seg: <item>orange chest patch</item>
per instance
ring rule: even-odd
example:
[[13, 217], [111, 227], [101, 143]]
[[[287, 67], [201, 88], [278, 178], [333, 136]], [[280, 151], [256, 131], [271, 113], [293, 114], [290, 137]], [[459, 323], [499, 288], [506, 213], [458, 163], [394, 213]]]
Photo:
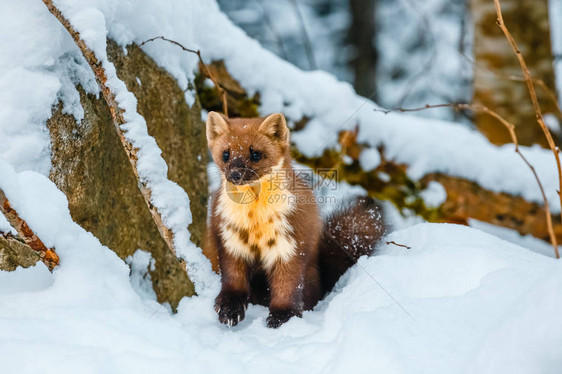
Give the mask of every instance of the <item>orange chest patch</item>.
[[271, 266], [278, 261], [286, 261], [291, 258], [297, 248], [293, 236], [293, 229], [288, 220], [288, 216], [296, 208], [292, 202], [292, 195], [289, 191], [270, 181], [261, 181], [251, 186], [234, 186], [227, 183], [219, 195], [218, 206], [218, 212], [221, 216], [224, 223], [221, 229], [221, 235], [225, 249], [235, 256], [244, 258], [248, 260], [260, 260], [266, 268]]

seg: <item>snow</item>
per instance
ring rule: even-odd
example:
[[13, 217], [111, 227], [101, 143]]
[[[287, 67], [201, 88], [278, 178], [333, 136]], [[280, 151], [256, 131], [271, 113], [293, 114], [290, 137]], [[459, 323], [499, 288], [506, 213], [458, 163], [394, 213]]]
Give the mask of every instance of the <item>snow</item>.
[[125, 261], [131, 269], [130, 278], [131, 284], [136, 293], [144, 299], [151, 299], [156, 300], [156, 294], [153, 288], [152, 283], [151, 276], [148, 272], [148, 270], [154, 271], [155, 267], [155, 262], [150, 253], [139, 249], [132, 256], [128, 256]]
[[[112, 252], [71, 220], [66, 199], [47, 178], [35, 172], [17, 172], [7, 164], [0, 163], [0, 187], [9, 194], [14, 205], [45, 242], [56, 247], [63, 262], [52, 275], [41, 264], [14, 272], [0, 272], [0, 330], [0, 358], [6, 373], [47, 373], [86, 372], [90, 373], [159, 372], [260, 372], [339, 372], [400, 373], [421, 372], [446, 373], [462, 371], [478, 373], [492, 368], [497, 372], [529, 372], [529, 368], [542, 372], [556, 371], [560, 364], [561, 322], [557, 314], [562, 306], [562, 297], [558, 291], [562, 283], [562, 274], [559, 262], [470, 228], [443, 224], [422, 224], [392, 233], [387, 239], [411, 247], [407, 249], [381, 243], [378, 256], [362, 259], [338, 284], [335, 291], [314, 310], [276, 330], [265, 328], [266, 307], [250, 306], [246, 320], [233, 330], [219, 325], [212, 307], [215, 289], [201, 296], [182, 300], [177, 315], [172, 315], [148, 295], [138, 295], [127, 266]], [[150, 257], [137, 251], [132, 260], [141, 269], [150, 265]]]
[[0, 233], [10, 233], [14, 235], [16, 234], [16, 233], [15, 229], [13, 229], [3, 214], [0, 214]]
[[[364, 126], [360, 127], [358, 142], [366, 142], [374, 146], [385, 144], [385, 157], [409, 165], [408, 174], [414, 181], [431, 172], [439, 172], [475, 181], [485, 189], [519, 195], [530, 201], [541, 202], [542, 196], [532, 173], [515, 153], [513, 145], [493, 146], [478, 132], [459, 126], [454, 126], [447, 122], [393, 114], [386, 115], [373, 111], [374, 104], [363, 104], [360, 100], [354, 104], [348, 104], [352, 108], [359, 108], [355, 120]], [[331, 120], [335, 115], [334, 106], [329, 112], [320, 114], [320, 118], [315, 118], [304, 130], [293, 135], [292, 139], [306, 156], [319, 156], [326, 147], [335, 147], [336, 138], [332, 135], [336, 130], [345, 128], [343, 119], [340, 123]], [[554, 157], [550, 152], [538, 147], [519, 147], [536, 169], [543, 185], [553, 212], [560, 212], [560, 205], [556, 191], [558, 182]], [[340, 117], [342, 112], [351, 115], [350, 111], [340, 110]], [[325, 129], [332, 124], [331, 132]], [[326, 88], [319, 91], [326, 92]], [[334, 105], [343, 101], [339, 100]]]
[[438, 182], [434, 181], [430, 181], [425, 190], [421, 191], [420, 196], [424, 201], [425, 205], [429, 208], [437, 208], [446, 201], [447, 197], [446, 191], [442, 184]]
[[[84, 371], [89, 373], [154, 372], [273, 372], [317, 373], [322, 372], [410, 373], [415, 372], [449, 373], [461, 371], [479, 373], [492, 367], [498, 372], [530, 372], [529, 367], [543, 373], [559, 368], [562, 321], [556, 316], [562, 305], [562, 297], [558, 291], [562, 283], [560, 263], [471, 228], [442, 224], [422, 224], [392, 233], [388, 239], [412, 248], [381, 244], [378, 257], [364, 258], [344, 276], [333, 293], [314, 310], [276, 330], [265, 328], [266, 308], [250, 305], [246, 319], [239, 326], [230, 329], [219, 324], [213, 310], [213, 294], [183, 299], [175, 316], [150, 298], [138, 296], [128, 276], [128, 267], [94, 238], [70, 220], [64, 198], [46, 178], [36, 173], [19, 173], [2, 169], [2, 177], [9, 173], [14, 188], [24, 186], [31, 179], [51, 196], [53, 204], [42, 199], [33, 203], [40, 216], [31, 226], [38, 232], [54, 231], [53, 240], [63, 261], [53, 275], [32, 268], [10, 273], [2, 273], [2, 293], [0, 297], [0, 355], [5, 373], [60, 373]], [[13, 199], [24, 212], [31, 205], [24, 187]], [[149, 265], [148, 258], [135, 260]]]
[[359, 160], [362, 171], [368, 172], [374, 170], [380, 164], [381, 160], [380, 154], [378, 150], [373, 148], [367, 148], [361, 152]]
[[100, 90], [95, 79], [94, 74], [84, 58], [80, 54], [63, 54], [59, 59], [59, 63], [54, 67], [61, 82], [61, 87], [58, 93], [57, 98], [63, 103], [62, 110], [63, 113], [73, 115], [79, 123], [84, 117], [84, 110], [81, 105], [79, 93], [75, 86], [80, 85], [86, 93], [93, 94], [98, 98], [100, 94]]
[[[294, 5], [287, 1], [267, 0], [254, 1], [234, 0], [218, 0], [221, 11], [227, 14], [232, 21], [243, 29], [252, 38], [258, 40], [263, 47], [270, 50], [303, 70], [311, 70], [311, 63], [307, 51], [305, 36], [301, 28], [305, 27], [316, 68], [328, 71], [340, 79], [349, 81], [353, 79], [353, 74], [348, 64], [353, 52], [346, 40], [350, 20], [349, 5], [346, 0], [307, 0], [298, 2], [298, 13]], [[304, 22], [300, 22], [301, 15]]]
[[544, 121], [546, 125], [550, 130], [552, 132], [557, 135], [560, 134], [561, 128], [560, 129], [560, 124], [558, 120], [555, 115], [549, 113], [544, 115]]
[[[357, 96], [349, 85], [320, 70], [306, 73], [272, 55], [231, 23], [213, 1], [196, 0], [179, 3], [172, 1], [59, 0], [55, 2], [83, 36], [108, 71], [108, 84], [125, 110], [127, 138], [139, 148], [139, 170], [142, 178], [154, 189], [153, 201], [174, 231], [177, 251], [191, 263], [190, 275], [195, 281], [199, 297], [183, 298], [175, 315], [156, 302], [148, 286], [151, 258], [139, 250], [128, 260], [130, 268], [91, 234], [72, 221], [65, 195], [47, 178], [50, 169], [49, 136], [45, 125], [53, 105], [61, 102], [65, 111], [80, 119], [83, 114], [72, 85], [78, 82], [90, 93], [99, 93], [85, 64], [71, 38], [40, 1], [1, 1], [0, 32], [0, 139], [0, 170], [0, 186], [20, 215], [47, 246], [56, 248], [62, 263], [51, 275], [42, 264], [0, 275], [0, 360], [5, 373], [120, 373], [189, 372], [402, 373], [556, 372], [562, 364], [562, 321], [558, 316], [562, 306], [562, 265], [557, 261], [470, 227], [424, 223], [409, 227], [416, 217], [401, 222], [396, 211], [390, 213], [398, 229], [381, 242], [377, 256], [362, 259], [340, 281], [333, 292], [313, 310], [275, 330], [265, 328], [266, 307], [250, 306], [245, 321], [231, 329], [219, 324], [212, 304], [220, 286], [206, 259], [189, 240], [189, 200], [185, 192], [166, 178], [167, 168], [153, 139], [147, 134], [145, 121], [136, 111], [136, 100], [117, 77], [105, 51], [107, 35], [123, 46], [162, 34], [194, 49], [200, 48], [205, 60], [224, 59], [229, 71], [251, 92], [261, 92], [261, 113], [284, 111], [292, 122], [306, 115], [312, 118], [305, 129], [292, 135], [296, 144], [306, 155], [316, 155], [337, 144], [337, 131], [360, 125], [359, 142], [375, 147], [385, 143], [385, 157], [409, 164], [408, 174], [415, 179], [434, 171], [471, 179], [488, 189], [522, 195], [529, 200], [541, 201], [535, 181], [510, 146], [495, 147], [480, 134], [451, 122], [431, 120], [408, 115], [375, 113], [375, 103]], [[194, 76], [197, 58], [161, 41], [148, 44], [142, 48], [173, 75], [183, 89], [188, 87]], [[553, 156], [540, 148], [521, 148], [537, 170], [554, 209], [558, 210]], [[349, 195], [362, 189], [343, 185], [335, 194]], [[377, 164], [374, 154], [362, 163]], [[386, 244], [388, 240], [411, 248]]]
[[[530, 235], [522, 235], [518, 232], [512, 229], [498, 226], [473, 219], [469, 219], [469, 226], [490, 234], [507, 241], [511, 242], [540, 254], [554, 258], [555, 254], [554, 250], [550, 242], [545, 241]], [[559, 252], [562, 251], [562, 246], [559, 245]]]
[[12, 293], [37, 292], [51, 287], [54, 282], [54, 278], [45, 265], [40, 262], [26, 269], [19, 267], [14, 271], [0, 271], [0, 295]]
[[[21, 170], [38, 170], [48, 174], [50, 166], [48, 133], [45, 126], [45, 120], [51, 115], [51, 106], [55, 101], [57, 93], [60, 88], [60, 81], [43, 72], [31, 72], [24, 68], [17, 67], [0, 76], [0, 100], [2, 104], [0, 108], [0, 139], [10, 139], [10, 141], [3, 141], [0, 147], [0, 157], [16, 166]], [[36, 82], [41, 82], [40, 86]]]

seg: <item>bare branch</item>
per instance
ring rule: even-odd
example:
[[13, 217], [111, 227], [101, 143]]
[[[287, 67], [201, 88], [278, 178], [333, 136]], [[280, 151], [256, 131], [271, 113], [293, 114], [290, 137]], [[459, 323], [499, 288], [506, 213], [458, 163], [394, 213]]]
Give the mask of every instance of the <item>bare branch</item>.
[[43, 263], [52, 271], [59, 263], [59, 257], [52, 248], [47, 248], [45, 245], [29, 227], [26, 222], [22, 219], [12, 207], [10, 203], [2, 189], [0, 189], [0, 211], [6, 218], [6, 219], [28, 246], [38, 253]]
[[[556, 161], [559, 180], [559, 190], [562, 190], [562, 167], [558, 148], [555, 144], [550, 132], [544, 121], [543, 116], [537, 97], [533, 79], [521, 52], [516, 42], [506, 26], [503, 17], [499, 0], [493, 0], [497, 15], [497, 23], [509, 42], [518, 60], [525, 79], [535, 112], [537, 121], [543, 132], [550, 148], [554, 155]], [[562, 208], [562, 195], [560, 195], [560, 203]], [[559, 258], [558, 252], [556, 249], [557, 258]]]
[[555, 236], [549, 204], [542, 184], [534, 167], [521, 152], [519, 148], [519, 143], [515, 131], [515, 126], [504, 118], [501, 115], [485, 106], [477, 104], [455, 103], [448, 104], [426, 105], [423, 107], [409, 109], [399, 108], [387, 110], [378, 109], [374, 109], [374, 111], [386, 114], [393, 112], [413, 112], [436, 108], [451, 107], [458, 110], [465, 109], [482, 112], [491, 116], [498, 120], [508, 131], [515, 147], [515, 151], [529, 168], [532, 172], [540, 189], [544, 205], [548, 231], [550, 240], [555, 252], [556, 258], [559, 258], [558, 244]]
[[144, 41], [138, 46], [142, 46], [149, 42], [151, 42], [159, 39], [170, 43], [180, 47], [184, 51], [197, 55], [199, 62], [200, 67], [205, 75], [212, 81], [220, 95], [222, 99], [223, 107], [223, 112], [228, 118], [228, 113], [227, 94], [218, 81], [213, 75], [207, 67], [202, 58], [200, 50], [195, 50], [187, 48], [180, 43], [176, 41], [167, 38], [163, 36], [157, 36]]

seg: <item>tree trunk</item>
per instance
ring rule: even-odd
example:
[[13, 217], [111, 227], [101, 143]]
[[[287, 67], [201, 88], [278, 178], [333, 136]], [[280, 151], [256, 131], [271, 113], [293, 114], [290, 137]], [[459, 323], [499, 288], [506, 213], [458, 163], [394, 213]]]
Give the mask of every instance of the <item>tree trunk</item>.
[[353, 47], [354, 55], [350, 62], [350, 65], [354, 74], [354, 87], [358, 94], [366, 97], [370, 97], [376, 101], [375, 82], [376, 74], [377, 52], [374, 45], [375, 35], [375, 12], [376, 0], [349, 0], [351, 18], [351, 22], [348, 34], [348, 40]]

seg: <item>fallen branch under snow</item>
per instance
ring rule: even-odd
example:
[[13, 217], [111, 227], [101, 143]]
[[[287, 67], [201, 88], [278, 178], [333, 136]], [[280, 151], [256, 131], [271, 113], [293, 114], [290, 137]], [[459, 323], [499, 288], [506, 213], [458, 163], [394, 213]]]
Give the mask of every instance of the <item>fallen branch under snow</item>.
[[43, 263], [52, 271], [59, 263], [59, 258], [53, 249], [46, 247], [39, 237], [33, 232], [25, 221], [18, 214], [12, 207], [10, 203], [2, 189], [0, 189], [0, 211], [6, 218], [9, 223], [28, 246], [38, 253]]
[[515, 151], [532, 172], [540, 189], [544, 203], [545, 215], [549, 237], [555, 253], [556, 258], [560, 258], [556, 236], [554, 232], [551, 213], [544, 189], [539, 177], [534, 167], [522, 153], [519, 148], [519, 143], [515, 131], [515, 125], [508, 121], [499, 114], [485, 106], [477, 104], [457, 103], [451, 103], [449, 104], [425, 105], [424, 107], [407, 109], [401, 108], [386, 110], [374, 109], [375, 111], [382, 112], [386, 114], [396, 111], [401, 112], [411, 112], [420, 111], [428, 109], [447, 107], [451, 107], [458, 110], [461, 109], [466, 109], [485, 113], [497, 119], [508, 131], [515, 147]]

